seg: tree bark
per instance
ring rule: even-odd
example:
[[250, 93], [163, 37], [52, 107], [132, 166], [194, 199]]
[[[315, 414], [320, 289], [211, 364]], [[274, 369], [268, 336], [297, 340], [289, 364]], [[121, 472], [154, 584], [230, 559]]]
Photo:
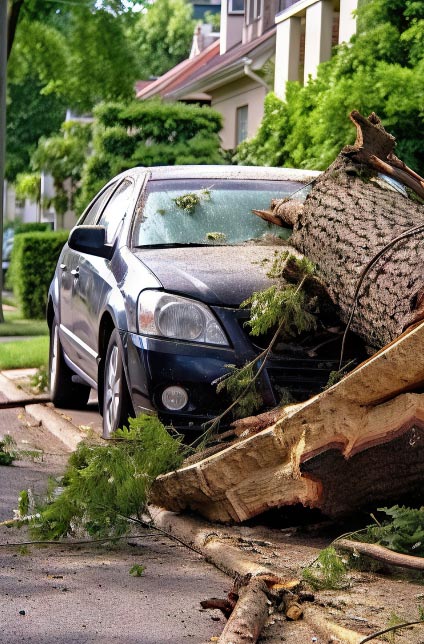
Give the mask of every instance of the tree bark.
[[286, 223], [295, 224], [291, 244], [316, 264], [321, 278], [331, 298], [338, 308], [341, 321], [348, 322], [355, 299], [355, 290], [367, 264], [390, 242], [405, 232], [422, 225], [421, 229], [397, 242], [387, 249], [365, 275], [358, 296], [351, 329], [363, 338], [372, 351], [381, 348], [402, 333], [404, 329], [424, 316], [424, 206], [417, 200], [409, 199], [378, 178], [378, 172], [390, 175], [412, 190], [420, 197], [424, 198], [424, 180], [402, 163], [393, 153], [395, 139], [384, 130], [375, 114], [367, 120], [355, 111], [351, 117], [357, 128], [357, 139], [354, 146], [345, 147], [330, 167], [318, 177], [302, 208], [293, 209], [290, 202], [274, 202], [273, 217], [278, 216]]
[[424, 557], [413, 556], [396, 552], [380, 545], [372, 543], [359, 542], [346, 539], [341, 539], [334, 543], [335, 547], [346, 551], [358, 553], [384, 563], [389, 566], [393, 566], [405, 568], [413, 570], [424, 571]]

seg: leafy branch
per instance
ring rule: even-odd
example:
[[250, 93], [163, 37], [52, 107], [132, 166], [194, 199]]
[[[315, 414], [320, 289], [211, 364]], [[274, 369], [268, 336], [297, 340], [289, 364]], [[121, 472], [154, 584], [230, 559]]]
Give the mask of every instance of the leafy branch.
[[185, 451], [180, 438], [174, 439], [155, 416], [142, 415], [135, 419], [129, 419], [129, 428], [116, 431], [117, 440], [106, 445], [82, 441], [71, 456], [62, 482], [48, 493], [45, 501], [36, 511], [30, 523], [30, 529], [33, 536], [40, 539], [55, 539], [80, 531], [96, 537], [118, 537], [128, 531], [130, 517], [140, 518], [145, 510], [151, 485], [158, 475], [179, 467], [184, 457]]
[[237, 409], [246, 415], [251, 413], [261, 405], [262, 400], [259, 393], [252, 390], [266, 366], [267, 360], [279, 338], [283, 334], [288, 337], [294, 337], [303, 332], [316, 327], [316, 317], [308, 310], [310, 302], [303, 288], [306, 281], [314, 272], [314, 265], [307, 260], [300, 260], [286, 251], [276, 256], [268, 275], [272, 277], [281, 277], [285, 267], [289, 261], [297, 263], [298, 283], [282, 286], [274, 285], [263, 291], [253, 293], [251, 297], [244, 301], [241, 306], [250, 308], [250, 319], [247, 324], [251, 327], [251, 335], [261, 335], [278, 324], [276, 329], [268, 346], [254, 358], [241, 368], [231, 366], [231, 372], [219, 381], [217, 391], [225, 390], [232, 396], [233, 401], [224, 411], [211, 421], [205, 424], [205, 433], [196, 442], [206, 443], [211, 437], [219, 426], [223, 418], [230, 412]]

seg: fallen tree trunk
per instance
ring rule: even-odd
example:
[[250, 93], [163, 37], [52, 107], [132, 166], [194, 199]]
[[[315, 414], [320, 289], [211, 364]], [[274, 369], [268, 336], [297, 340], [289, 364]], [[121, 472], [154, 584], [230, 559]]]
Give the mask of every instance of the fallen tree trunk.
[[[418, 200], [424, 198], [424, 180], [406, 166], [393, 154], [395, 139], [384, 130], [375, 114], [366, 119], [356, 112], [350, 116], [357, 128], [357, 138], [354, 146], [345, 147], [330, 167], [317, 178], [303, 206], [297, 201], [274, 201], [272, 211], [256, 213], [276, 223], [279, 217], [282, 224], [295, 226], [290, 241], [293, 246], [316, 264], [321, 278], [331, 298], [338, 308], [341, 320], [347, 322], [355, 302], [356, 310], [350, 329], [363, 338], [372, 350], [380, 348], [398, 336], [411, 324], [424, 318], [424, 207]], [[418, 199], [409, 199], [377, 176], [379, 172], [401, 182], [418, 195]], [[387, 246], [386, 250], [364, 276], [367, 265]], [[356, 297], [355, 290], [361, 276], [364, 280]], [[397, 237], [398, 241], [389, 246]]]
[[[350, 321], [353, 304], [358, 304], [351, 328], [364, 339], [372, 350], [385, 346], [334, 386], [307, 401], [235, 423], [235, 431], [240, 437], [237, 442], [216, 454], [157, 479], [152, 490], [154, 503], [175, 511], [190, 508], [217, 522], [244, 521], [271, 508], [296, 504], [319, 509], [327, 516], [337, 517], [359, 509], [375, 508], [376, 504], [420, 500], [424, 475], [424, 323], [418, 321], [424, 318], [424, 273], [423, 264], [424, 206], [381, 183], [376, 171], [382, 169], [404, 183], [419, 196], [424, 194], [424, 181], [393, 155], [394, 140], [381, 126], [374, 114], [368, 120], [353, 112], [357, 133], [355, 145], [344, 148], [332, 166], [318, 178], [303, 206], [289, 202], [275, 203], [272, 214], [294, 224], [293, 244], [318, 266], [320, 278], [343, 320]], [[317, 291], [318, 302], [325, 302], [323, 294]]]
[[243, 644], [247, 642], [254, 644], [258, 639], [268, 617], [270, 602], [267, 595], [267, 586], [264, 580], [258, 577], [248, 579], [245, 583], [240, 584], [236, 591], [237, 598], [236, 602], [225, 627], [218, 641], [221, 644]]
[[[270, 508], [296, 504], [321, 509], [326, 515], [336, 517], [378, 503], [395, 503], [404, 495], [421, 499], [424, 477], [424, 394], [419, 392], [424, 388], [424, 323], [420, 323], [362, 364], [334, 386], [305, 402], [283, 408], [273, 424], [204, 460], [157, 478], [152, 490], [154, 503], [175, 511], [191, 508], [212, 520], [225, 522], [246, 520]], [[238, 421], [238, 430], [253, 433], [250, 421]]]

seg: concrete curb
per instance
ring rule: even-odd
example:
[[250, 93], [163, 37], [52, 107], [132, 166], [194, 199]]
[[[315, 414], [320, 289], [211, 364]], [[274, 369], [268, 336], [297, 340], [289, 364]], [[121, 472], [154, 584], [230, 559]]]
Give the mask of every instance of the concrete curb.
[[41, 422], [44, 428], [59, 439], [70, 451], [74, 451], [81, 440], [85, 439], [87, 435], [69, 421], [62, 417], [54, 409], [42, 404], [30, 404], [25, 406], [26, 413], [38, 422]]

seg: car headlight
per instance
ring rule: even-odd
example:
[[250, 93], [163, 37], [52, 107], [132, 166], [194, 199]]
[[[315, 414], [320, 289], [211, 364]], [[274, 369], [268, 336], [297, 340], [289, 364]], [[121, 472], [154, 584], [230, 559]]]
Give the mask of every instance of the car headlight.
[[138, 306], [138, 320], [139, 332], [143, 334], [203, 343], [228, 346], [228, 342], [223, 331], [218, 322], [208, 307], [196, 301], [181, 297], [152, 290], [142, 292], [139, 297]]

